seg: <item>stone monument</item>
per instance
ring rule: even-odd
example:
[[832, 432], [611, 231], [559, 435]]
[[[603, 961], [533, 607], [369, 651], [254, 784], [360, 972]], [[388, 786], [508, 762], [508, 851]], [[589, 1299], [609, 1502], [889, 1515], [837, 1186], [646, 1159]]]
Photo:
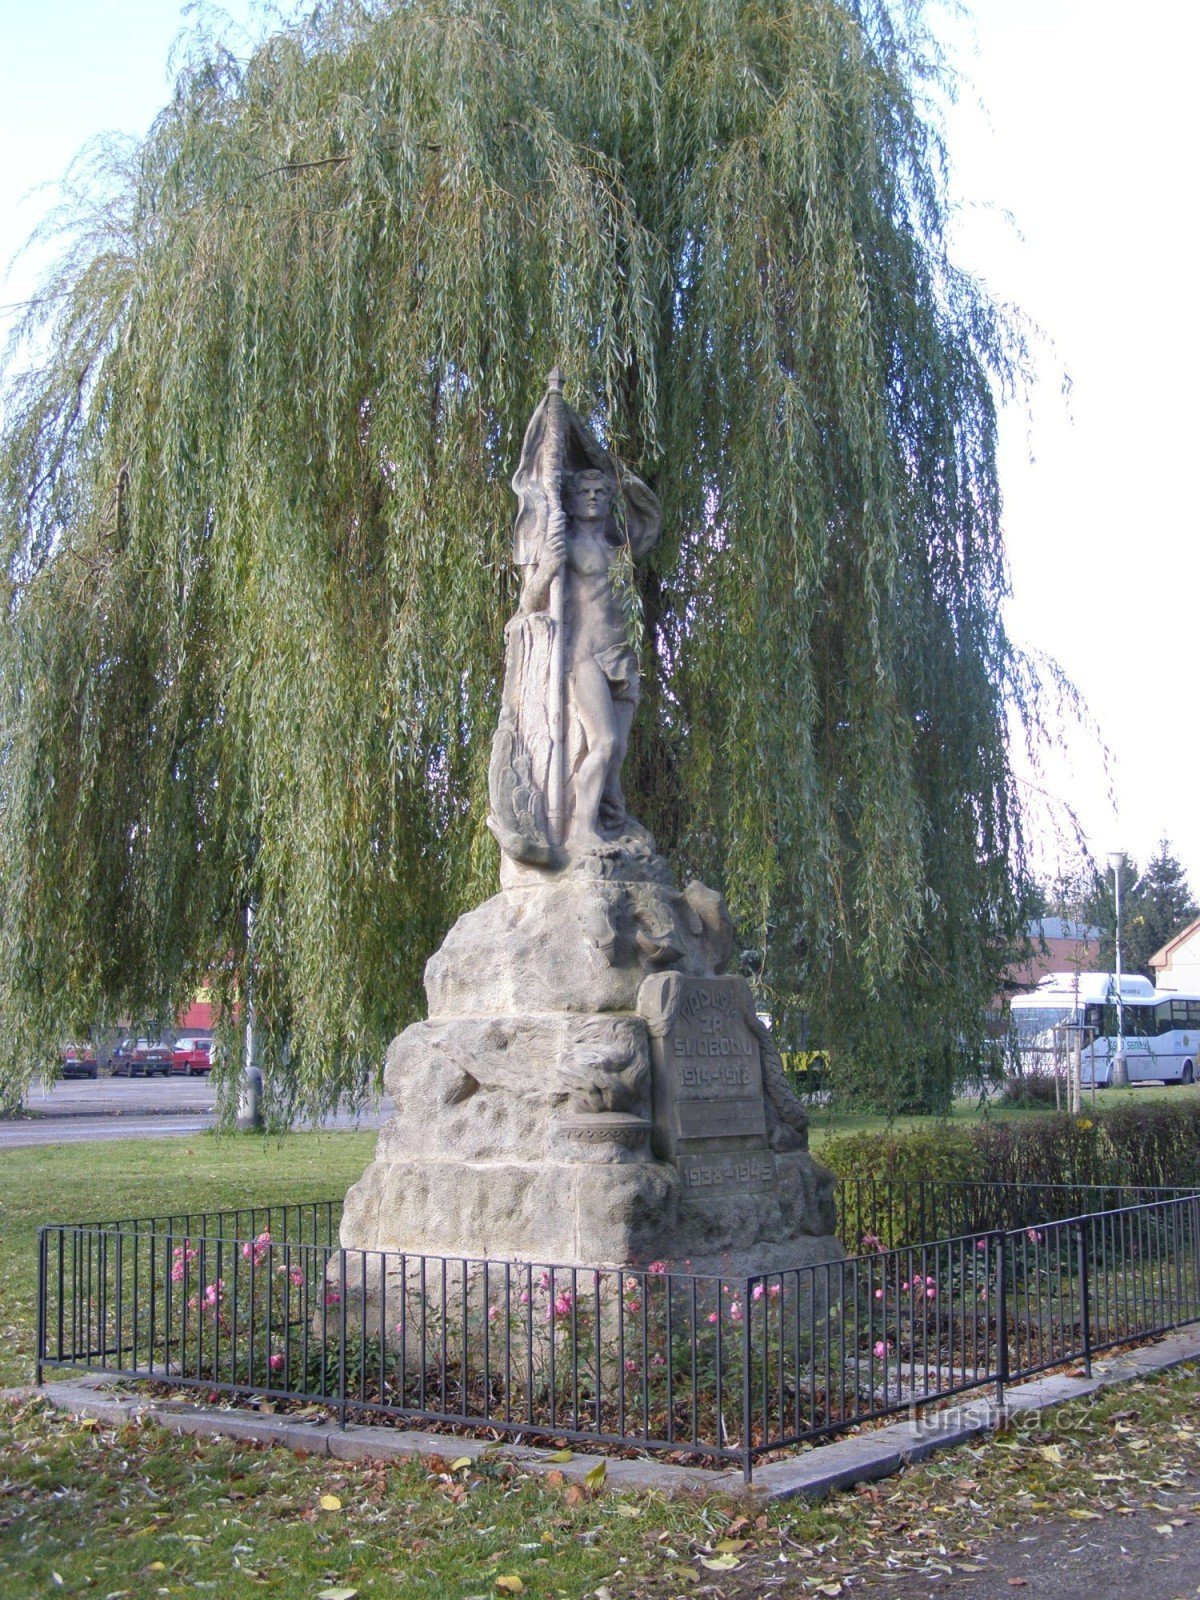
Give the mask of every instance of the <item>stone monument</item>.
[[513, 485], [519, 501], [514, 558], [522, 577], [519, 610], [506, 627], [503, 701], [489, 768], [490, 824], [501, 848], [500, 893], [459, 919], [425, 969], [429, 1019], [409, 1026], [389, 1049], [385, 1078], [396, 1112], [381, 1132], [374, 1162], [347, 1195], [340, 1239], [349, 1248], [607, 1266], [687, 1260], [697, 1272], [758, 1273], [838, 1258], [831, 1178], [807, 1153], [807, 1114], [787, 1084], [777, 1051], [744, 979], [726, 974], [734, 930], [721, 895], [693, 880], [680, 891], [648, 832], [628, 814], [621, 783], [622, 764], [639, 694], [639, 666], [628, 636], [617, 572], [648, 551], [661, 535], [661, 507], [647, 484], [618, 466], [564, 400], [557, 370], [529, 424]]

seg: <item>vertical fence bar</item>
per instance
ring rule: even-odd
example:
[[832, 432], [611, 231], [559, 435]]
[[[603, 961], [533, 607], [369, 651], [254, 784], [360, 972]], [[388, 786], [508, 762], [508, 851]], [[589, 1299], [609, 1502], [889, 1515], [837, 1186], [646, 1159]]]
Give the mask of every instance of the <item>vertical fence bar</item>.
[[346, 1426], [347, 1406], [346, 1384], [347, 1378], [347, 1293], [346, 1248], [339, 1249], [339, 1285], [338, 1290], [339, 1324], [338, 1403], [338, 1416], [339, 1428], [344, 1430]]
[[140, 1278], [139, 1267], [141, 1251], [141, 1233], [136, 1222], [133, 1229], [133, 1254], [131, 1296], [131, 1366], [136, 1370], [138, 1366], [139, 1324], [139, 1294]]
[[742, 1464], [744, 1482], [748, 1487], [752, 1481], [753, 1455], [751, 1435], [753, 1414], [753, 1399], [751, 1389], [753, 1357], [751, 1294], [753, 1280], [748, 1278], [743, 1282], [742, 1329]]
[[121, 1371], [122, 1365], [124, 1338], [124, 1234], [117, 1231], [116, 1238], [115, 1265], [115, 1320], [114, 1324], [115, 1342], [115, 1356], [117, 1369]]
[[[48, 1285], [47, 1226], [38, 1230], [38, 1271], [36, 1347], [35, 1362], [35, 1385], [40, 1388], [43, 1384], [43, 1365], [45, 1353], [46, 1329], [46, 1316]], [[61, 1305], [61, 1275], [60, 1271], [59, 1297]]]
[[998, 1252], [997, 1275], [997, 1292], [999, 1301], [997, 1334], [996, 1399], [998, 1408], [1003, 1408], [1005, 1389], [1009, 1376], [1008, 1319], [1008, 1265], [1007, 1236], [1002, 1233], [993, 1237]]
[[64, 1261], [65, 1247], [64, 1230], [60, 1227], [55, 1230], [57, 1239], [57, 1359], [61, 1362], [64, 1357], [65, 1306], [65, 1290]]
[[1091, 1349], [1092, 1345], [1090, 1302], [1090, 1253], [1086, 1219], [1080, 1219], [1076, 1224], [1077, 1256], [1081, 1303], [1081, 1325], [1085, 1374], [1089, 1379], [1092, 1375]]

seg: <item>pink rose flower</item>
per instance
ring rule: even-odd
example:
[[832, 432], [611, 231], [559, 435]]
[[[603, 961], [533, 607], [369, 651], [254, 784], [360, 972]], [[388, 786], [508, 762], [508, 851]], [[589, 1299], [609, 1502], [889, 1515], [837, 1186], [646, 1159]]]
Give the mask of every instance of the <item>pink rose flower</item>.
[[247, 1242], [242, 1245], [242, 1257], [257, 1266], [262, 1264], [268, 1256], [272, 1240], [269, 1230], [265, 1230], [252, 1242]]

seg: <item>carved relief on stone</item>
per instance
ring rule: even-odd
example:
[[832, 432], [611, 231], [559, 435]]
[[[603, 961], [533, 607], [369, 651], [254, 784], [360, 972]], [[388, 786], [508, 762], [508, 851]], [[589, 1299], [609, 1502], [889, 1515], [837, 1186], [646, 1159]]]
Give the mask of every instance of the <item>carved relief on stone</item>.
[[556, 1120], [556, 1131], [568, 1141], [586, 1146], [613, 1146], [625, 1151], [648, 1154], [651, 1124], [649, 1118], [650, 1064], [648, 1040], [644, 1024], [636, 1018], [596, 1017], [580, 1024], [560, 1059], [557, 1087], [567, 1095], [565, 1107]]

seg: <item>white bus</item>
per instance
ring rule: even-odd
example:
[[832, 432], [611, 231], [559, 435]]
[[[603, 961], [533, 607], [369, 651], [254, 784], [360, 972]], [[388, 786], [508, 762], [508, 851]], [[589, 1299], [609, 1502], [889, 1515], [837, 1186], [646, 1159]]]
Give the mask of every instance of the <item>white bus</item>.
[[[1081, 1042], [1081, 1079], [1084, 1086], [1111, 1084], [1118, 1041], [1115, 975], [1099, 973], [1052, 973], [1043, 978], [1032, 993], [1014, 996], [1009, 1006], [1023, 1072], [1046, 1073], [1064, 1068], [1078, 1035]], [[1200, 994], [1158, 991], [1143, 976], [1121, 975], [1121, 1034], [1130, 1082], [1194, 1083], [1200, 1058]]]

